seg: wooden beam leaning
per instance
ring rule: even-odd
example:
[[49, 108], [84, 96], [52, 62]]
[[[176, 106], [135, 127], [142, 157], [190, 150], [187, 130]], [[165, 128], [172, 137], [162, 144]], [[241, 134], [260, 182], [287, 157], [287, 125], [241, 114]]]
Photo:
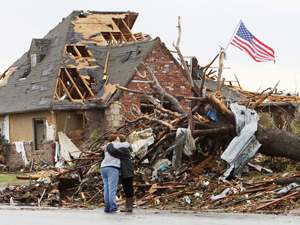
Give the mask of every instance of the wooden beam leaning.
[[110, 31], [109, 33], [113, 41], [115, 46], [117, 46], [118, 45], [116, 40], [114, 36]]
[[71, 101], [71, 102], [75, 102], [74, 101], [72, 97], [68, 91], [66, 87], [60, 77], [58, 79], [60, 82], [63, 88], [66, 92]]
[[77, 71], [79, 76], [88, 90], [90, 94], [94, 97], [95, 95], [89, 86], [88, 83], [84, 77]]
[[220, 53], [219, 64], [218, 74], [217, 81], [217, 87], [216, 92], [219, 93], [221, 92], [222, 84], [221, 78], [224, 65], [223, 64], [225, 53], [224, 48], [221, 47]]
[[138, 33], [136, 33], [133, 35], [141, 37], [143, 40], [146, 40], [145, 36], [142, 34], [142, 32]]
[[80, 96], [83, 101], [84, 99], [84, 98], [82, 94], [77, 86], [69, 73], [65, 67], [64, 69], [65, 71], [70, 80], [77, 91]]
[[78, 56], [78, 57], [83, 58], [80, 52], [75, 45], [73, 47]]
[[106, 60], [104, 69], [103, 74], [105, 75], [107, 71], [108, 60], [109, 56], [109, 52], [107, 52]]
[[121, 20], [122, 22], [127, 29], [128, 31], [131, 35], [132, 39], [136, 42], [137, 42], [137, 40], [133, 34], [132, 33], [130, 29], [126, 23], [122, 18]]
[[127, 44], [128, 42], [122, 32], [120, 31], [121, 36], [125, 43]]

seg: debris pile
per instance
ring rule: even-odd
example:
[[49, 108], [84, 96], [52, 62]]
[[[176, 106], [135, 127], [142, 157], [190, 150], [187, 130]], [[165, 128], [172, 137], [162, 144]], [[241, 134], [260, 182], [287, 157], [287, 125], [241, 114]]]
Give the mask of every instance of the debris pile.
[[[230, 168], [230, 164], [221, 158], [222, 154], [232, 139], [229, 135], [233, 131], [230, 127], [223, 130], [223, 135], [200, 136], [191, 136], [190, 127], [199, 126], [199, 120], [192, 120], [187, 117], [178, 119], [176, 124], [157, 107], [160, 117], [155, 117], [151, 115], [143, 115], [119, 128], [118, 132], [127, 135], [127, 139], [131, 144], [133, 151], [132, 155], [135, 167], [134, 189], [135, 193], [135, 206], [145, 208], [173, 209], [206, 211], [211, 210], [219, 210], [241, 212], [285, 213], [299, 206], [300, 202], [300, 171], [300, 164], [287, 159], [286, 165], [294, 163], [294, 171], [281, 173], [277, 171], [289, 171], [282, 168], [271, 168], [269, 162], [271, 158], [258, 153], [246, 163], [241, 172], [241, 176], [236, 178], [232, 172], [225, 180], [224, 175]], [[104, 144], [111, 132], [107, 132], [94, 141], [77, 157], [71, 157], [67, 160], [61, 159], [57, 166], [46, 164], [40, 172], [17, 177], [21, 179], [30, 179], [30, 185], [22, 185], [8, 186], [0, 191], [0, 203], [63, 207], [73, 208], [78, 207], [103, 206], [103, 185], [100, 170], [100, 163], [103, 158], [103, 153], [100, 147]], [[124, 194], [120, 186], [117, 193], [119, 206], [125, 203]], [[208, 120], [202, 126], [211, 124], [213, 122]], [[193, 130], [194, 134], [203, 130]], [[169, 118], [165, 120], [157, 118]]]

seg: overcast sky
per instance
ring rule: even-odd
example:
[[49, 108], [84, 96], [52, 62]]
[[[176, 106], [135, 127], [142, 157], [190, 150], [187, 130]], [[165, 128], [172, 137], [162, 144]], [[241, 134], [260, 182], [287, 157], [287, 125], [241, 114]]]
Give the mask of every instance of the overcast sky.
[[[159, 36], [170, 50], [174, 50], [172, 44], [178, 37], [177, 23], [179, 15], [181, 19], [182, 32], [180, 48], [184, 56], [196, 56], [200, 65], [204, 66], [210, 63], [219, 52], [221, 46], [226, 48], [241, 18], [248, 30], [257, 38], [275, 50], [276, 65], [272, 62], [256, 62], [245, 53], [232, 45], [227, 47], [227, 60], [223, 62], [225, 67], [230, 67], [222, 75], [228, 80], [233, 80], [235, 73], [244, 89], [250, 91], [264, 90], [269, 87], [273, 87], [280, 80], [278, 91], [286, 91], [290, 92], [299, 91], [300, 87], [300, 48], [299, 44], [300, 32], [298, 24], [300, 20], [300, 0], [152, 0], [148, 1], [134, 0], [113, 0], [109, 1], [95, 0], [53, 0], [49, 1], [33, 0], [20, 0], [10, 1], [4, 0], [0, 2], [1, 9], [0, 18], [1, 24], [0, 47], [0, 75], [7, 69], [29, 49], [32, 38], [42, 38], [62, 20], [62, 18], [66, 17], [74, 10], [109, 11], [130, 11], [140, 13], [133, 28], [133, 32], [142, 32], [150, 35], [154, 38]], [[218, 67], [218, 62], [213, 65]]]

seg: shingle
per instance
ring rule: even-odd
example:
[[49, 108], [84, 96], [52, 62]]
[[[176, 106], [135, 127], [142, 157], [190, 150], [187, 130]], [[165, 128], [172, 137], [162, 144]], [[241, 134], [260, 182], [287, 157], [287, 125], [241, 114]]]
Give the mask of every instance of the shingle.
[[[43, 59], [30, 72], [26, 78], [20, 79], [30, 68], [30, 59], [27, 52], [11, 66], [19, 68], [10, 76], [6, 85], [0, 87], [0, 115], [14, 113], [27, 112], [40, 110], [57, 109], [75, 109], [93, 107], [100, 107], [92, 101], [87, 101], [82, 104], [74, 103], [67, 101], [52, 102], [56, 83], [60, 67], [68, 65], [62, 64], [65, 47], [66, 44], [77, 43], [78, 40], [82, 40], [82, 36], [74, 31], [72, 22], [81, 11], [74, 11], [68, 17], [64, 19], [42, 39], [32, 39], [36, 47], [41, 47], [41, 53], [48, 52]], [[101, 85], [107, 54], [109, 51], [109, 59], [107, 69], [108, 82], [112, 84], [118, 83], [123, 86], [127, 84], [135, 72], [135, 67], [138, 67], [147, 55], [154, 44], [156, 43], [157, 39], [149, 41], [145, 41], [127, 44], [122, 46], [100, 46], [91, 42], [86, 43], [87, 47], [91, 52], [96, 61], [91, 62], [89, 68], [79, 69], [80, 73], [86, 74], [95, 78], [99, 88]], [[121, 14], [126, 12], [110, 12], [110, 14]], [[104, 14], [108, 12], [90, 12], [94, 13]], [[132, 24], [135, 22], [132, 19]]]

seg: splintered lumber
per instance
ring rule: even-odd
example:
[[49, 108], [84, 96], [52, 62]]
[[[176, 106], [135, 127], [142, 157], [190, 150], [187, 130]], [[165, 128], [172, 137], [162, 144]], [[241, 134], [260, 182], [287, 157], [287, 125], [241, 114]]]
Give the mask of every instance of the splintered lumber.
[[275, 91], [279, 83], [280, 82], [278, 82], [271, 91], [261, 96], [260, 99], [259, 99], [249, 108], [253, 110], [259, 105], [267, 98]]
[[283, 200], [296, 195], [300, 193], [300, 191], [295, 191], [297, 192], [294, 192], [290, 194], [276, 200], [271, 202], [271, 203], [266, 204], [262, 206], [256, 208], [256, 210], [259, 210], [267, 207], [274, 204], [279, 202]]
[[26, 180], [35, 179], [36, 180], [40, 178], [42, 176], [38, 175], [17, 175], [16, 178], [22, 180]]
[[160, 145], [166, 140], [170, 139], [175, 138], [176, 134], [175, 132], [171, 133], [165, 135], [149, 150], [148, 151], [138, 162], [139, 164], [143, 162], [144, 160], [150, 156], [150, 154], [154, 152], [158, 147]]

